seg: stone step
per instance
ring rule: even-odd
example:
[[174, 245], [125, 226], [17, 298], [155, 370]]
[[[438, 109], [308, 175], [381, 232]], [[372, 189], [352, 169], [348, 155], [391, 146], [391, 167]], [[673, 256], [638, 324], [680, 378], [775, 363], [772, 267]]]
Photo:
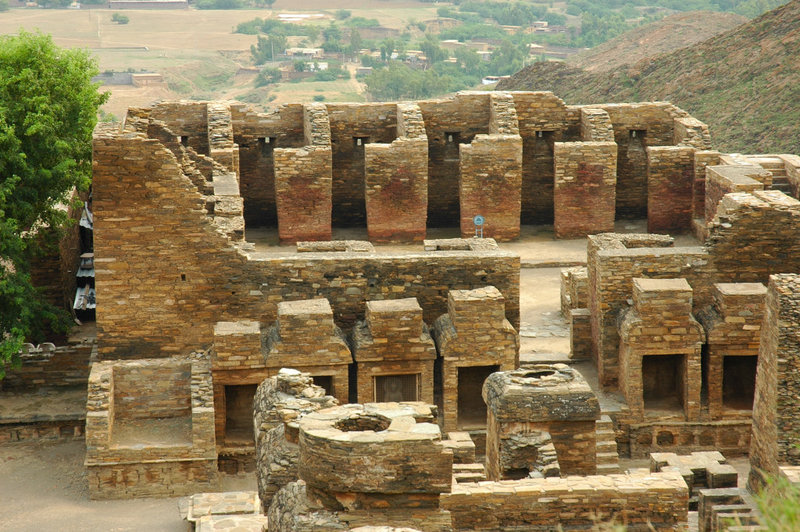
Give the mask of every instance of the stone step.
[[617, 453], [618, 450], [616, 441], [612, 440], [600, 440], [599, 437], [596, 443], [596, 453]]
[[617, 474], [621, 472], [620, 468], [618, 463], [614, 464], [598, 464], [596, 470], [597, 475], [602, 475]]
[[619, 457], [617, 452], [597, 452], [597, 462], [598, 466], [602, 464], [608, 465], [619, 464]]
[[787, 195], [791, 195], [792, 189], [791, 185], [787, 183], [773, 183], [770, 189], [780, 191], [786, 193]]
[[482, 463], [471, 463], [469, 464], [453, 464], [453, 478], [458, 483], [465, 483], [485, 481], [486, 477], [485, 469]]

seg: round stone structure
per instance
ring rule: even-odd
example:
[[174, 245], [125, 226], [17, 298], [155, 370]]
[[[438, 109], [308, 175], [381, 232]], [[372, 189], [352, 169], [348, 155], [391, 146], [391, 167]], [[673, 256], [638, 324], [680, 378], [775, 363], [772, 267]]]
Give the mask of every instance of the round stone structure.
[[299, 421], [300, 433], [300, 476], [309, 486], [326, 492], [347, 493], [381, 493], [385, 494], [416, 493], [436, 494], [451, 491], [453, 452], [442, 445], [440, 428], [435, 422], [435, 408], [423, 403], [409, 402], [405, 403], [385, 403], [349, 404], [322, 410], [307, 415]]

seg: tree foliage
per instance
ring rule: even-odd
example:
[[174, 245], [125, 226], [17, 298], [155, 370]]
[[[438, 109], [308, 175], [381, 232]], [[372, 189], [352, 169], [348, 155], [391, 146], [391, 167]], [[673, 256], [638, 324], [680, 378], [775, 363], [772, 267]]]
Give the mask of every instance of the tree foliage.
[[129, 22], [129, 17], [126, 15], [119, 13], [113, 13], [111, 19], [112, 21], [117, 23], [118, 24], [128, 24]]
[[85, 190], [89, 187], [91, 167], [91, 138], [99, 107], [108, 97], [99, 93], [90, 78], [98, 73], [97, 65], [85, 50], [71, 50], [58, 48], [47, 35], [23, 32], [16, 36], [0, 36], [0, 378], [4, 373], [4, 361], [13, 361], [23, 341], [40, 341], [49, 327], [64, 330], [68, 315], [44, 301], [30, 282], [30, 261], [39, 253], [44, 253], [42, 235], [55, 233], [67, 224], [67, 216], [59, 206], [67, 203], [73, 190]]

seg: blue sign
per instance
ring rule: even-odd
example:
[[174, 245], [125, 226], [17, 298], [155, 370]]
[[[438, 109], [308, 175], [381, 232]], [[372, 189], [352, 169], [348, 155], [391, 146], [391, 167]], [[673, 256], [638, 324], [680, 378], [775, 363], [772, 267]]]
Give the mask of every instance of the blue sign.
[[485, 221], [484, 217], [481, 215], [478, 215], [474, 216], [473, 221], [474, 225], [479, 226], [483, 225]]

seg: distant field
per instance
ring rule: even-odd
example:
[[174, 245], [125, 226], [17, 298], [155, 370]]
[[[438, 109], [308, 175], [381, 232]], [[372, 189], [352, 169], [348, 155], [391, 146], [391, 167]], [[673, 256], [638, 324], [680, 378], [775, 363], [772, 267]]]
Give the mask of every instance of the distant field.
[[[190, 97], [229, 98], [246, 92], [239, 76], [233, 76], [238, 64], [246, 64], [249, 59], [248, 49], [257, 41], [255, 36], [232, 33], [238, 24], [256, 17], [267, 18], [281, 12], [319, 12], [325, 10], [331, 15], [338, 9], [349, 9], [354, 16], [377, 19], [383, 26], [402, 30], [410, 20], [419, 21], [436, 17], [436, 6], [430, 3], [401, 0], [277, 0], [273, 9], [223, 10], [123, 10], [130, 20], [128, 24], [120, 25], [110, 21], [114, 10], [104, 9], [59, 10], [51, 9], [13, 9], [0, 15], [0, 34], [14, 34], [21, 28], [29, 31], [38, 30], [52, 35], [55, 42], [62, 46], [88, 48], [98, 59], [100, 70], [151, 70], [163, 73], [177, 91], [159, 88], [112, 87], [112, 98], [104, 109], [120, 117], [129, 105], [143, 105], [154, 99]], [[324, 94], [327, 101], [364, 101], [354, 81], [335, 81], [279, 85], [268, 92], [276, 97], [275, 103], [290, 101], [311, 101], [314, 95]], [[230, 81], [207, 91], [203, 84], [215, 81], [206, 78], [209, 72]], [[316, 24], [327, 25], [328, 21], [320, 20]]]

